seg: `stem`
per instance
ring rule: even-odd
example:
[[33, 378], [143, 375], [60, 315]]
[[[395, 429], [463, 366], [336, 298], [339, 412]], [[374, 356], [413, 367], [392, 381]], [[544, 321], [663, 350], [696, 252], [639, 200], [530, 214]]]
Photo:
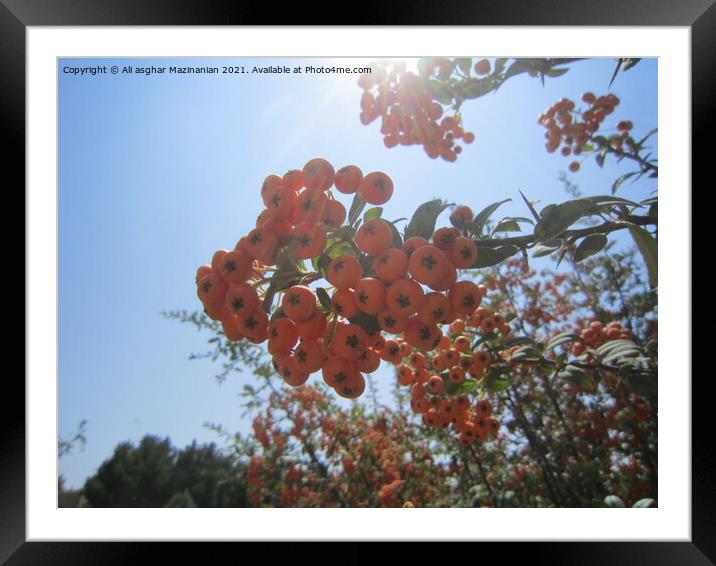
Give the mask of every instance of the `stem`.
[[489, 496], [492, 503], [494, 507], [498, 507], [497, 501], [494, 496], [492, 488], [486, 476], [481, 460], [473, 446], [470, 446], [470, 450], [478, 466], [481, 478], [488, 491]]
[[[578, 238], [597, 233], [607, 233], [628, 228], [631, 225], [637, 225], [641, 226], [652, 225], [657, 225], [657, 219], [653, 217], [633, 215], [627, 215], [619, 222], [605, 222], [601, 224], [580, 229], [567, 230], [560, 235], [555, 237], [564, 239], [571, 238]], [[535, 243], [534, 234], [526, 236], [475, 240], [477, 247], [487, 247], [492, 248], [507, 245], [514, 245], [518, 247], [525, 247]]]

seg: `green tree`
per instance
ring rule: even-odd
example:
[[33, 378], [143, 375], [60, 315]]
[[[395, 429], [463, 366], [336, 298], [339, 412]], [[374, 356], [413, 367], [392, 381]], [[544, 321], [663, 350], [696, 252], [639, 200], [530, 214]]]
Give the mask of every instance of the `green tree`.
[[223, 455], [214, 444], [200, 445], [194, 442], [182, 451], [172, 446], [170, 440], [147, 435], [135, 446], [129, 442], [120, 443], [115, 449], [113, 455], [100, 466], [96, 474], [87, 480], [84, 487], [84, 493], [90, 506], [97, 507], [163, 507], [172, 502], [172, 506], [191, 506], [185, 498], [178, 497], [186, 491], [195, 507], [212, 507], [223, 506], [238, 507], [245, 506], [245, 490], [241, 481], [240, 470], [231, 457]]

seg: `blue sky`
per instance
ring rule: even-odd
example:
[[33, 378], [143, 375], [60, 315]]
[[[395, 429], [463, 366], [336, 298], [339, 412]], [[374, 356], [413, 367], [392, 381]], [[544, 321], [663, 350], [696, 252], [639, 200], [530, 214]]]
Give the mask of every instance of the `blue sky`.
[[[218, 385], [212, 378], [217, 367], [207, 361], [188, 361], [189, 353], [205, 350], [207, 335], [159, 316], [162, 310], [199, 309], [193, 278], [197, 266], [210, 260], [213, 250], [232, 247], [254, 224], [261, 207], [258, 191], [264, 176], [300, 167], [312, 157], [326, 157], [336, 168], [355, 163], [365, 172], [380, 170], [389, 174], [395, 182], [394, 198], [384, 207], [387, 219], [409, 216], [418, 204], [437, 196], [471, 206], [475, 212], [494, 201], [513, 198], [499, 210], [504, 215], [527, 216], [518, 189], [543, 205], [568, 199], [557, 177], [571, 160], [544, 151], [544, 129], [537, 124], [537, 115], [564, 95], [576, 101], [583, 91], [618, 94], [622, 103], [604, 125], [612, 126], [619, 119], [633, 120], [636, 137], [657, 125], [657, 60], [645, 60], [619, 77], [608, 91], [614, 60], [606, 59], [575, 63], [566, 75], [546, 82], [524, 76], [509, 80], [496, 94], [464, 103], [463, 122], [477, 137], [455, 163], [430, 160], [419, 147], [384, 148], [377, 121], [366, 127], [358, 122], [360, 91], [352, 75], [69, 75], [62, 72], [64, 65], [220, 65], [317, 64], [317, 59], [195, 59], [187, 60], [63, 59], [59, 61], [59, 436], [71, 437], [81, 419], [87, 419], [87, 447], [60, 459], [60, 470], [70, 486], [80, 486], [121, 440], [138, 440], [147, 433], [170, 437], [177, 446], [218, 439], [201, 425], [210, 420], [233, 430], [247, 431], [236, 396], [250, 373]], [[590, 159], [571, 177], [585, 194], [608, 194], [613, 180], [631, 166], [611, 162], [602, 170]], [[622, 185], [620, 195], [634, 199], [646, 198], [655, 188], [655, 180]], [[387, 394], [392, 373], [384, 366], [374, 375], [380, 391]]]

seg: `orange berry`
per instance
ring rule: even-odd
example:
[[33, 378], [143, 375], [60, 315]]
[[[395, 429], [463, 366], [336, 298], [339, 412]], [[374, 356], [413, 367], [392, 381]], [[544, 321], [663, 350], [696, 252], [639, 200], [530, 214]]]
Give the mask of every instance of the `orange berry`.
[[493, 409], [492, 405], [489, 400], [483, 399], [476, 404], [476, 410], [477, 414], [485, 418], [491, 416]]
[[260, 306], [260, 300], [254, 287], [246, 283], [239, 283], [241, 284], [231, 285], [226, 293], [224, 304], [227, 312], [237, 315], [252, 311]]
[[348, 377], [348, 379], [336, 385], [335, 390], [338, 395], [345, 398], [354, 399], [360, 397], [364, 391], [366, 386], [365, 379], [360, 372], [356, 371], [355, 373], [351, 373]]
[[289, 187], [283, 186], [280, 186], [269, 189], [266, 200], [266, 205], [267, 209], [274, 218], [281, 219], [285, 219], [291, 216], [296, 205], [297, 201], [297, 196], [295, 191]]
[[337, 289], [346, 289], [354, 287], [362, 275], [362, 268], [358, 259], [352, 256], [339, 256], [332, 260], [326, 271], [326, 279]]
[[377, 370], [380, 364], [380, 356], [374, 349], [369, 347], [363, 354], [361, 354], [356, 362], [359, 371], [366, 373], [372, 373]]
[[324, 336], [326, 333], [328, 325], [326, 315], [318, 309], [316, 309], [311, 317], [304, 321], [297, 323], [296, 327], [298, 334], [302, 340], [316, 340]]
[[233, 315], [226, 308], [225, 303], [221, 303], [217, 305], [204, 305], [204, 311], [208, 317], [212, 320], [217, 321], [222, 321], [225, 317]]
[[447, 253], [448, 258], [456, 268], [465, 269], [472, 267], [477, 257], [477, 247], [475, 241], [466, 237], [460, 236], [457, 237], [453, 246]]
[[454, 227], [442, 227], [435, 231], [432, 238], [434, 245], [445, 252], [447, 252], [452, 249], [455, 244], [457, 238], [460, 237], [460, 231]]
[[282, 181], [283, 185], [290, 188], [294, 191], [300, 190], [303, 186], [303, 178], [302, 171], [294, 169], [289, 171], [283, 176]]
[[325, 383], [331, 387], [334, 387], [338, 384], [342, 383], [348, 379], [350, 375], [355, 373], [358, 371], [354, 363], [342, 358], [334, 356], [327, 359], [323, 365], [322, 370], [322, 375]]
[[205, 306], [218, 306], [222, 304], [228, 289], [228, 285], [219, 274], [214, 271], [203, 276], [199, 281], [197, 285], [197, 292], [198, 296]]
[[377, 278], [365, 277], [359, 280], [355, 287], [355, 297], [356, 305], [360, 311], [368, 314], [375, 315], [385, 309], [386, 303], [386, 289], [384, 283]]
[[324, 216], [322, 222], [329, 227], [336, 228], [341, 226], [345, 220], [347, 215], [346, 210], [342, 203], [334, 199], [330, 199], [327, 203]]
[[477, 365], [483, 367], [487, 366], [490, 363], [491, 359], [489, 352], [485, 351], [476, 351], [473, 356], [473, 362]]
[[223, 257], [228, 251], [228, 250], [221, 249], [214, 252], [211, 262], [211, 270], [216, 273], [220, 273], [221, 261]]
[[356, 302], [354, 290], [346, 288], [347, 289], [339, 289], [334, 292], [331, 298], [332, 306], [335, 313], [345, 318], [352, 318], [358, 315], [359, 311]]
[[389, 311], [398, 317], [405, 318], [417, 312], [424, 305], [425, 297], [422, 287], [414, 280], [404, 278], [393, 282], [387, 290], [385, 297], [385, 303]]
[[391, 339], [386, 339], [385, 345], [380, 353], [382, 359], [386, 361], [397, 365], [402, 361], [403, 357], [401, 349], [400, 344], [397, 340]]
[[268, 330], [269, 322], [268, 315], [260, 307], [252, 311], [238, 315], [239, 331], [248, 338], [256, 342], [262, 342], [268, 338]]
[[408, 255], [401, 249], [392, 248], [387, 250], [375, 258], [374, 267], [377, 276], [384, 281], [392, 282], [404, 277], [408, 267]]
[[391, 311], [387, 310], [382, 312], [378, 316], [378, 323], [383, 331], [393, 334], [399, 334], [406, 328], [409, 320], [407, 317], [396, 317]]
[[428, 244], [420, 247], [413, 252], [410, 256], [408, 269], [413, 278], [419, 282], [428, 285], [434, 284], [440, 281], [448, 271], [448, 261], [445, 255], [440, 249], [433, 245]]
[[199, 283], [198, 282], [203, 276], [208, 274], [212, 272], [212, 269], [210, 265], [202, 265], [196, 270], [195, 282]]
[[267, 228], [263, 227], [252, 229], [247, 235], [242, 249], [253, 258], [266, 262], [272, 260], [278, 246], [278, 236]]
[[356, 192], [363, 179], [362, 171], [356, 165], [349, 165], [344, 167], [343, 167], [336, 172], [334, 184], [338, 191], [344, 194], [352, 194]]
[[368, 174], [364, 177], [357, 190], [361, 197], [368, 203], [374, 205], [381, 205], [386, 203], [391, 198], [393, 191], [393, 183], [390, 177], [384, 173], [380, 172], [373, 172]]
[[295, 243], [295, 257], [299, 259], [308, 259], [320, 256], [326, 248], [326, 235], [318, 224], [303, 223], [294, 227], [293, 236]]
[[470, 207], [466, 206], [458, 206], [452, 212], [449, 217], [450, 222], [457, 228], [463, 228], [466, 224], [468, 222], [473, 220], [473, 213]]
[[356, 324], [339, 324], [336, 328], [332, 341], [335, 354], [343, 358], [356, 361], [367, 348], [367, 336], [365, 330], [360, 326]]
[[448, 294], [452, 310], [459, 315], [465, 315], [475, 310], [480, 304], [482, 299], [482, 295], [476, 284], [471, 281], [459, 281], [451, 288]]
[[222, 327], [224, 334], [228, 340], [233, 341], [238, 341], [244, 337], [239, 328], [239, 323], [238, 318], [234, 315], [229, 314], [224, 317], [221, 321]]
[[245, 252], [237, 250], [224, 253], [219, 263], [219, 272], [226, 281], [230, 283], [239, 283], [247, 281], [252, 273], [253, 265], [253, 259]]
[[436, 325], [427, 325], [416, 317], [411, 319], [404, 333], [405, 340], [413, 347], [427, 351], [432, 350], [438, 345], [442, 337], [442, 333]]
[[312, 317], [316, 309], [316, 298], [313, 292], [309, 287], [302, 285], [294, 285], [285, 292], [282, 301], [282, 307], [285, 314], [295, 322], [302, 322]]
[[398, 379], [399, 384], [403, 386], [407, 386], [412, 384], [414, 380], [414, 374], [413, 369], [406, 365], [399, 365], [396, 371]]
[[295, 387], [303, 385], [307, 381], [309, 376], [308, 372], [301, 370], [297, 365], [293, 355], [288, 355], [281, 357], [278, 365], [279, 369], [279, 373], [286, 383], [291, 386]]
[[427, 384], [427, 388], [429, 392], [433, 394], [437, 394], [441, 393], [444, 389], [444, 382], [442, 378], [437, 375], [432, 375], [428, 380]]
[[260, 192], [265, 205], [267, 202], [267, 196], [270, 190], [283, 184], [282, 178], [276, 175], [268, 175], [264, 180], [262, 184]]
[[490, 333], [494, 330], [496, 326], [495, 321], [493, 317], [486, 317], [481, 320], [480, 327], [482, 331], [486, 333]]
[[326, 159], [317, 158], [311, 160], [306, 163], [302, 171], [303, 182], [305, 187], [309, 189], [317, 189], [323, 191], [328, 190], [333, 184], [335, 177], [335, 172], [333, 167]]
[[425, 295], [425, 300], [423, 305], [417, 312], [419, 319], [427, 324], [435, 324], [444, 323], [445, 318], [450, 309], [450, 304], [448, 299], [444, 294], [437, 292], [430, 292]]
[[356, 244], [361, 251], [371, 255], [379, 255], [390, 247], [392, 239], [392, 233], [390, 228], [386, 222], [380, 219], [372, 219], [361, 225], [356, 234], [355, 239]]
[[407, 254], [409, 258], [415, 250], [423, 246], [428, 244], [428, 242], [425, 238], [418, 236], [415, 236], [408, 238], [403, 242], [402, 249]]
[[298, 368], [310, 374], [320, 370], [326, 359], [322, 344], [317, 340], [302, 340], [294, 352], [295, 363]]
[[295, 215], [290, 218], [294, 224], [301, 222], [318, 223], [324, 219], [329, 200], [325, 193], [319, 189], [306, 189], [299, 194], [296, 201], [295, 211]]
[[270, 322], [269, 327], [269, 352], [273, 355], [279, 353], [288, 354], [295, 345], [298, 339], [298, 334], [295, 323], [291, 319], [283, 317]]
[[487, 59], [482, 59], [476, 63], [474, 67], [476, 74], [481, 75], [486, 75], [490, 73], [491, 67], [490, 61]]
[[425, 357], [422, 353], [418, 352], [413, 352], [410, 356], [410, 362], [414, 368], [418, 369], [425, 366]]
[[466, 336], [459, 336], [454, 340], [455, 348], [458, 352], [465, 352], [469, 349], [470, 345], [470, 339]]

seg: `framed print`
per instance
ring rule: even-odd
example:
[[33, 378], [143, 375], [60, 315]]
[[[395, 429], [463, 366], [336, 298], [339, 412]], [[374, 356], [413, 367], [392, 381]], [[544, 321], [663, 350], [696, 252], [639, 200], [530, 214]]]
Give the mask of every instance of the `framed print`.
[[704, 383], [691, 377], [691, 173], [705, 170], [713, 71], [711, 56], [716, 11], [711, 2], [645, 2], [417, 5], [408, 14], [383, 5], [384, 19], [343, 26], [261, 25], [268, 15], [226, 3], [179, 3], [170, 13], [159, 3], [4, 2], [0, 5], [3, 125], [9, 139], [6, 167], [26, 189], [26, 382], [8, 380], [5, 399], [26, 398], [24, 417], [8, 412], [2, 462], [0, 557], [8, 563], [128, 563], [146, 551], [148, 541], [491, 541], [487, 551], [502, 558], [525, 550], [539, 562], [710, 564], [715, 560], [713, 465]]

